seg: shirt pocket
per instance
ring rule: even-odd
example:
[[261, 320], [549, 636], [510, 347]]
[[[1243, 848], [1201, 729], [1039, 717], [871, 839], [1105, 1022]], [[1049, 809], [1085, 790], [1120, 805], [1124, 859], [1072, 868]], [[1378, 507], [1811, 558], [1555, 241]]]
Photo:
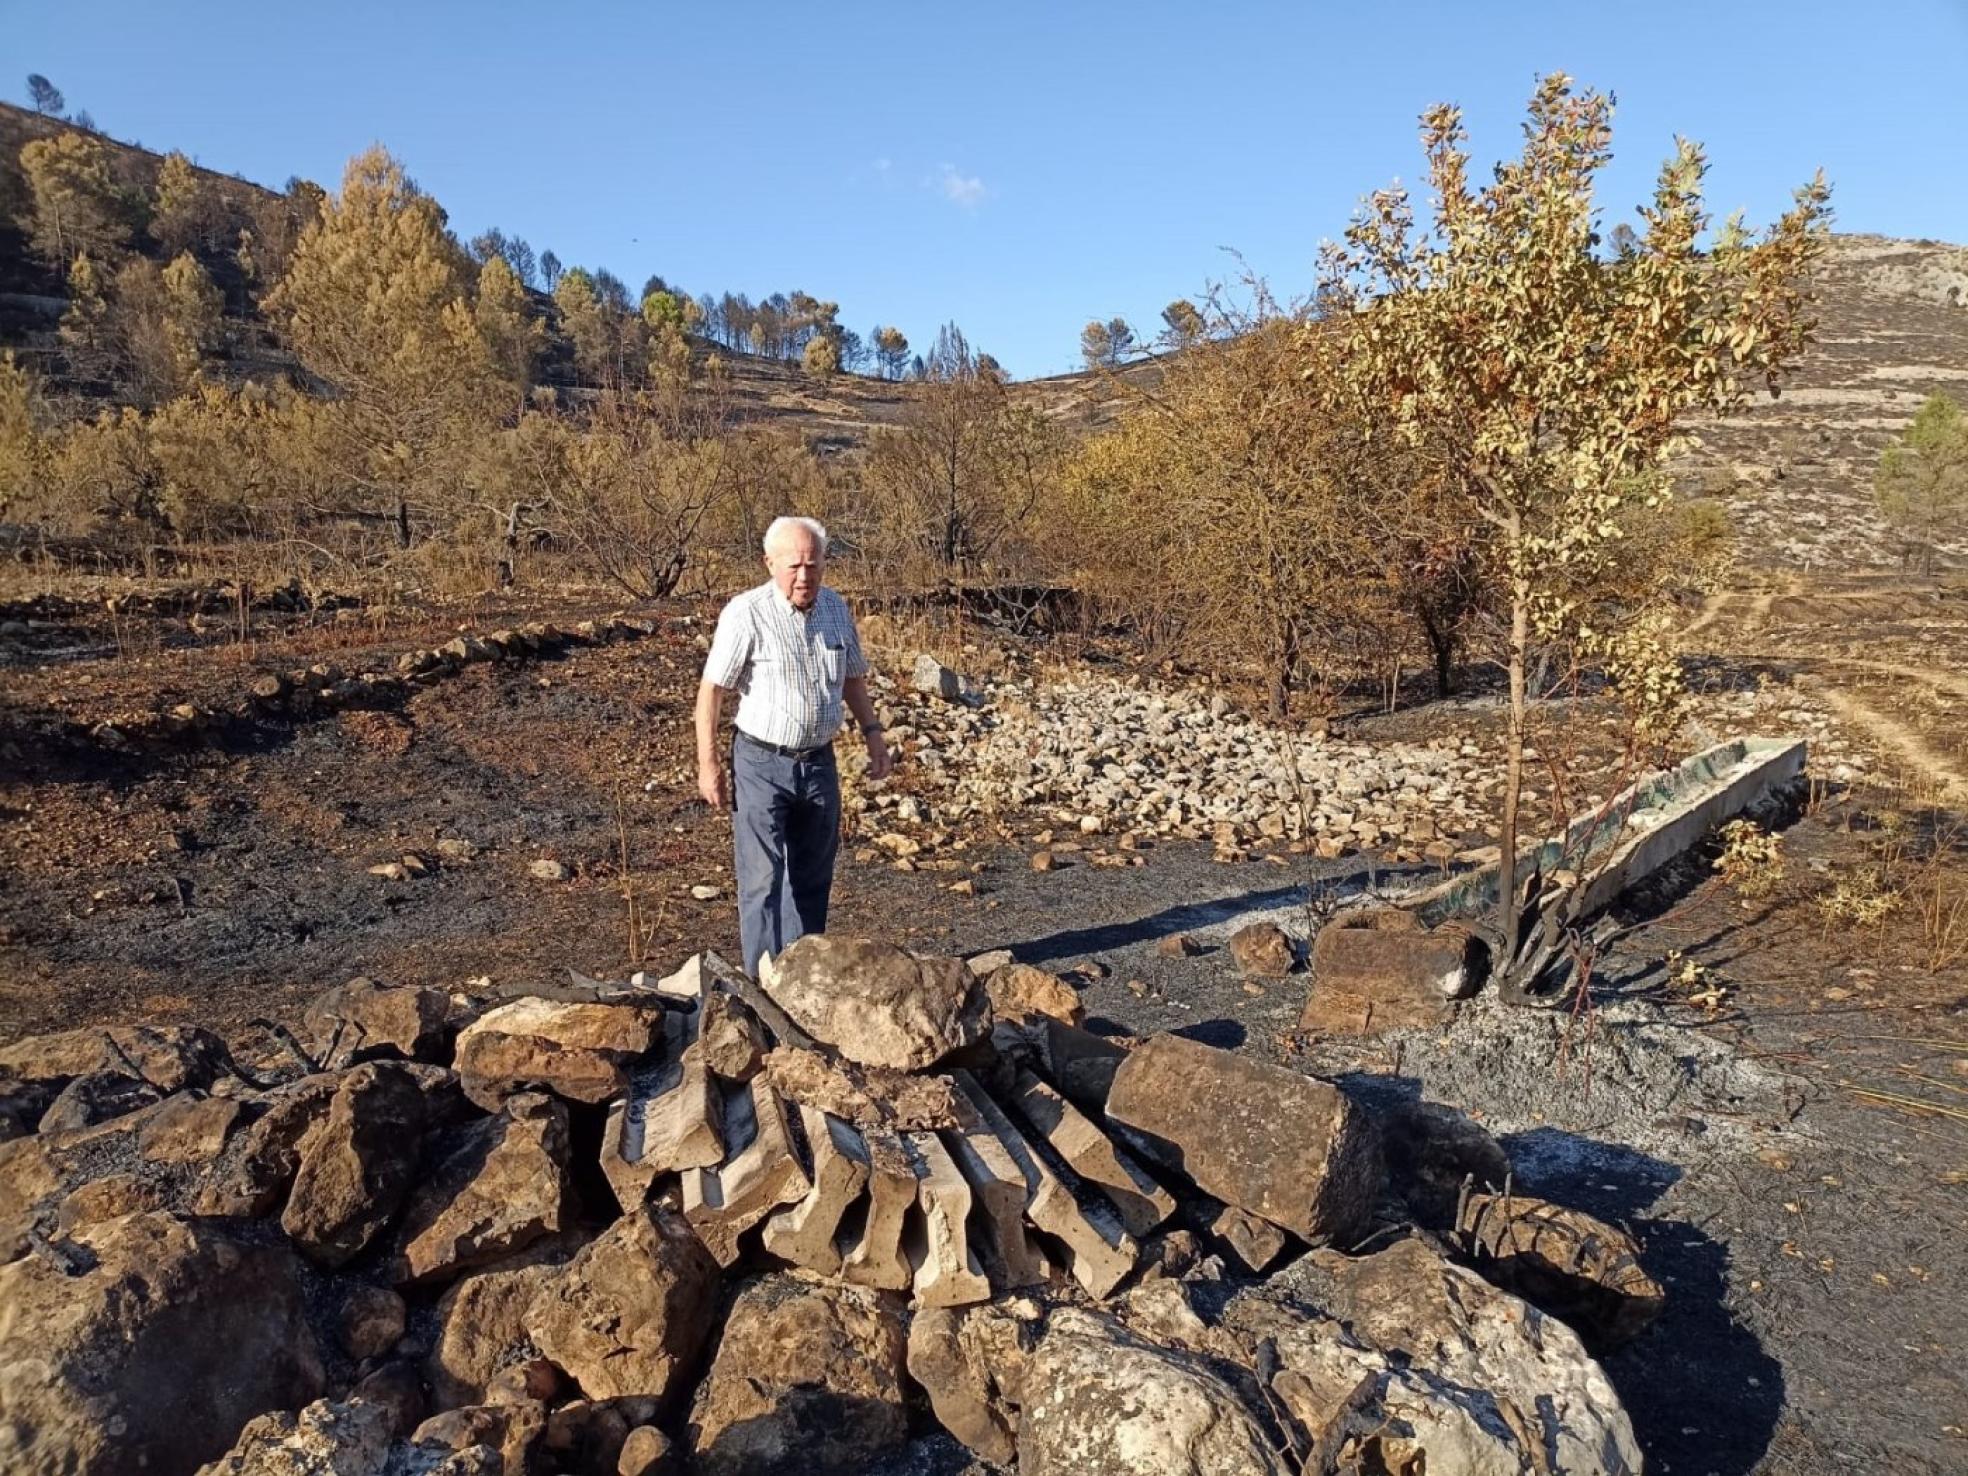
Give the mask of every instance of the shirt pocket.
[[846, 648], [842, 643], [823, 639], [818, 648], [821, 675], [830, 694], [841, 687], [844, 678], [847, 656]]

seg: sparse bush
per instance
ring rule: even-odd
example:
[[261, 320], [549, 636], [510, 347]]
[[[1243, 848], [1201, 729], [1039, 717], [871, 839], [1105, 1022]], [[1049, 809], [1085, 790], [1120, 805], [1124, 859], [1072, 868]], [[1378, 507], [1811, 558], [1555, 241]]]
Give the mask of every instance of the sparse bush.
[[1779, 837], [1766, 831], [1753, 821], [1738, 818], [1725, 824], [1719, 831], [1722, 847], [1713, 864], [1725, 883], [1734, 888], [1747, 906], [1753, 901], [1769, 895], [1784, 878], [1785, 868]]

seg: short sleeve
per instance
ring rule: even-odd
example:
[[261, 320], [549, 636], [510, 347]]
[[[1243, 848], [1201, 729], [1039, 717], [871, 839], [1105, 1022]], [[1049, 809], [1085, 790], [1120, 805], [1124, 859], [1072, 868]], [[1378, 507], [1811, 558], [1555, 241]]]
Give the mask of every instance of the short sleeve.
[[846, 649], [844, 676], [849, 679], [864, 678], [870, 675], [871, 667], [863, 652], [856, 626], [850, 611], [846, 610], [843, 601], [843, 623], [845, 630], [844, 644]]
[[721, 611], [703, 674], [703, 680], [721, 688], [736, 689], [752, 659], [754, 640], [751, 619], [741, 600], [733, 599]]

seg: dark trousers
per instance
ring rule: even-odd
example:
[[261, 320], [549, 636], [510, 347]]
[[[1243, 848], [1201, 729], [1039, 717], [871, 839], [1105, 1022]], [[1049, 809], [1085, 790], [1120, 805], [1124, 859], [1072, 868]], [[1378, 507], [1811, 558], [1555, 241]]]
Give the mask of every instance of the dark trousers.
[[800, 936], [825, 930], [839, 836], [840, 798], [837, 768], [832, 747], [817, 749], [798, 759], [768, 750], [738, 736], [733, 745], [735, 863], [744, 969], [756, 977], [761, 956], [778, 953]]

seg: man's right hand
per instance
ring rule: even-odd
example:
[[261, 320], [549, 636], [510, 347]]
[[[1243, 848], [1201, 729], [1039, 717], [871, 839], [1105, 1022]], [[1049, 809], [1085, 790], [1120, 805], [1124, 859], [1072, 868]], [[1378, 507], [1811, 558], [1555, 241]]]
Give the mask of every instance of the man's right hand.
[[714, 761], [708, 765], [700, 764], [698, 776], [698, 792], [706, 804], [717, 810], [727, 811], [732, 808], [731, 780], [721, 765]]

